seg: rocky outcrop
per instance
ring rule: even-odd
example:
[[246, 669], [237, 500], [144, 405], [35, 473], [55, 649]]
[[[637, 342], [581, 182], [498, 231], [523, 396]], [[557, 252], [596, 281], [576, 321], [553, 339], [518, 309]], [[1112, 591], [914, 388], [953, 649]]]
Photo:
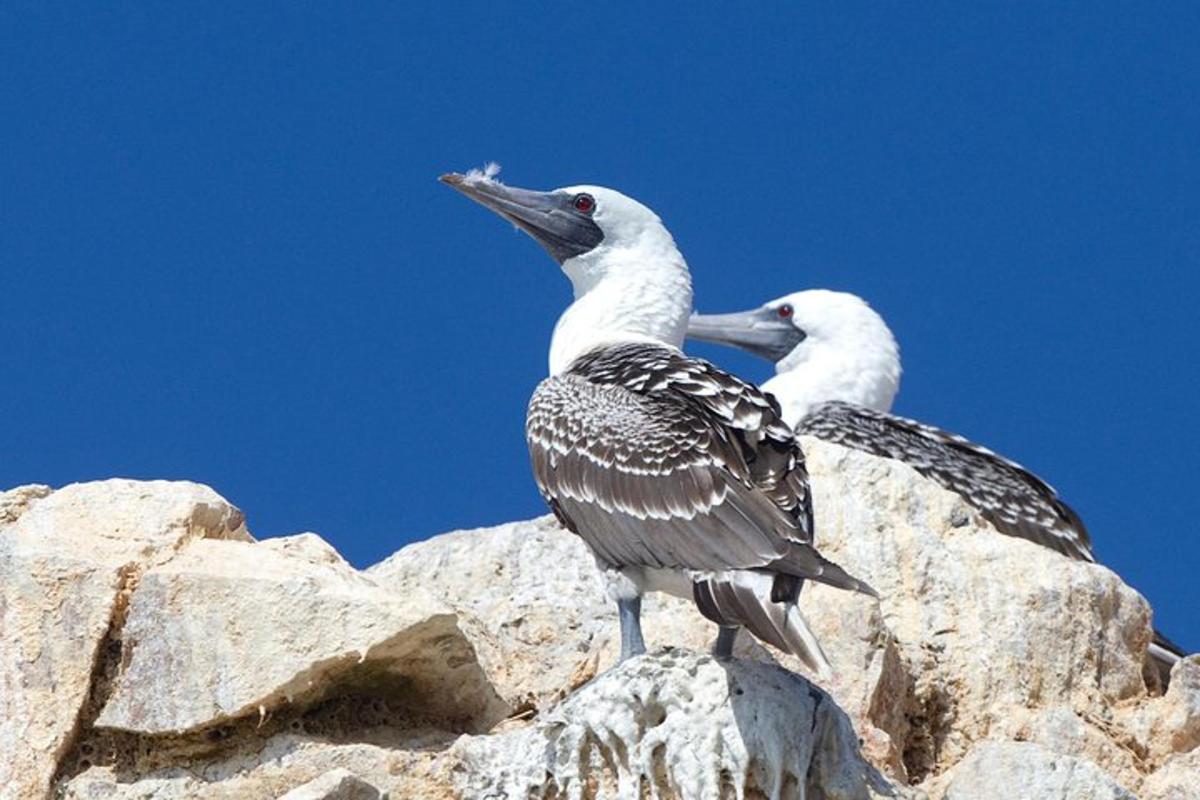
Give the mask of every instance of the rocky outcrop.
[[241, 513], [210, 489], [193, 483], [113, 481], [70, 486], [54, 493], [46, 486], [21, 487], [0, 496], [0, 795], [27, 799], [45, 795], [77, 741], [81, 728], [89, 725], [104, 698], [109, 670], [121, 652], [120, 631], [134, 587], [145, 570], [168, 561], [189, 544], [201, 539], [248, 540]]
[[112, 481], [61, 488], [23, 487], [0, 495], [0, 797], [130, 798], [787, 797], [909, 797], [1192, 798], [1200, 795], [1200, 656], [1180, 664], [1165, 695], [1142, 679], [1151, 614], [1144, 600], [1104, 567], [1077, 563], [1027, 542], [997, 535], [958, 499], [897, 463], [806, 440], [822, 550], [879, 589], [881, 601], [817, 586], [806, 586], [800, 604], [835, 667], [832, 679], [817, 682], [792, 659], [744, 636], [724, 665], [706, 655], [715, 631], [688, 603], [652, 595], [643, 609], [651, 654], [614, 667], [616, 619], [587, 548], [549, 518], [443, 535], [410, 546], [363, 573], [313, 534], [254, 542], [237, 510], [206, 487], [183, 483]]
[[605, 672], [520, 731], [462, 740], [456, 747], [467, 776], [462, 793], [474, 797], [578, 797], [588, 795], [637, 798], [649, 789], [652, 796], [695, 798], [737, 796], [854, 798], [895, 797], [899, 793], [859, 755], [855, 733], [848, 718], [824, 692], [796, 674], [774, 666], [748, 661], [717, 662], [711, 656], [667, 650], [654, 656], [632, 659]]
[[945, 786], [939, 793], [945, 800], [973, 800], [996, 796], [998, 791], [1007, 797], [1049, 800], [1137, 800], [1134, 795], [1093, 763], [1049, 750], [1033, 743], [987, 741], [978, 745], [944, 777], [935, 782]]
[[143, 735], [186, 734], [251, 715], [263, 716], [280, 707], [307, 703], [337, 686], [378, 683], [380, 692], [402, 699], [406, 708], [426, 709], [451, 729], [485, 730], [509, 712], [484, 673], [471, 631], [477, 625], [417, 588], [397, 596], [357, 572], [318, 538], [311, 535], [259, 542], [197, 542], [170, 561], [144, 572], [128, 609], [123, 632], [126, 649], [107, 702], [95, 722], [98, 727]]

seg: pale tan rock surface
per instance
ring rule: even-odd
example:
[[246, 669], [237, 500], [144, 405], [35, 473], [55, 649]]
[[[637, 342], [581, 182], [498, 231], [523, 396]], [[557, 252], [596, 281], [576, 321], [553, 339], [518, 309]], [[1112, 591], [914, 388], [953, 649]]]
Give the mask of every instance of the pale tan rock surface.
[[[366, 570], [369, 577], [399, 597], [421, 589], [486, 622], [497, 635], [499, 651], [491, 678], [506, 701], [514, 708], [541, 708], [553, 702], [596, 673], [598, 653], [612, 637], [617, 618], [589, 550], [579, 538], [563, 530], [550, 515], [533, 521], [504, 524], [493, 528], [455, 532], [407, 546], [388, 559]], [[653, 641], [657, 629], [646, 626]]]
[[754, 799], [809, 787], [808, 797], [1003, 797], [1194, 798], [1200, 778], [1200, 657], [1177, 666], [1165, 696], [1148, 693], [1141, 675], [1150, 617], [1145, 601], [1104, 567], [1076, 563], [1031, 544], [994, 533], [963, 502], [900, 465], [807, 440], [821, 550], [877, 587], [883, 602], [818, 586], [806, 586], [800, 605], [835, 666], [834, 678], [813, 689], [792, 660], [742, 635], [732, 665], [705, 656], [715, 631], [689, 603], [656, 595], [646, 599], [643, 622], [652, 653], [616, 669], [616, 616], [587, 548], [548, 518], [441, 536], [405, 548], [367, 572], [356, 571], [314, 533], [253, 543], [238, 512], [209, 490], [189, 484], [106, 482], [59, 490], [31, 486], [0, 495], [0, 580], [0, 772], [19, 781], [1, 797], [167, 800], [275, 799], [294, 791], [374, 790], [389, 798], [487, 797], [498, 790], [538, 798], [628, 797], [653, 785], [663, 798], [700, 796], [723, 781]]
[[408, 731], [401, 737], [380, 739], [382, 743], [359, 742], [338, 744], [310, 734], [283, 733], [260, 741], [248, 736], [232, 743], [217, 756], [192, 757], [181, 761], [181, 766], [131, 771], [113, 766], [91, 768], [69, 780], [64, 787], [63, 800], [121, 800], [274, 800], [317, 780], [335, 770], [344, 770], [392, 799], [449, 800], [462, 796], [454, 786], [450, 759], [445, 755], [453, 745], [454, 736]]
[[1141, 800], [1195, 800], [1200, 797], [1200, 750], [1195, 749], [1172, 757], [1159, 769], [1148, 777], [1142, 786]]
[[97, 663], [103, 659], [105, 647], [119, 647], [110, 635], [123, 614], [128, 594], [143, 569], [170, 560], [182, 546], [199, 539], [248, 539], [241, 513], [209, 488], [189, 483], [112, 480], [68, 486], [53, 493], [46, 487], [24, 487], [0, 494], [0, 798], [32, 798], [45, 793], [74, 739], [81, 716], [88, 714]]
[[[545, 709], [616, 661], [618, 650], [616, 613], [590, 552], [578, 537], [562, 529], [551, 515], [533, 520], [477, 530], [456, 532], [411, 545], [367, 571], [370, 576], [399, 594], [420, 586], [485, 621], [500, 634], [493, 681], [513, 709]], [[834, 667], [834, 677], [828, 687], [841, 706], [856, 720], [867, 750], [893, 766], [893, 775], [904, 773], [898, 741], [907, 729], [907, 719], [892, 698], [906, 693], [908, 679], [901, 666], [896, 647], [873, 598], [810, 585], [805, 590], [804, 608]], [[688, 601], [654, 593], [643, 600], [643, 627], [650, 649], [670, 645], [709, 650], [716, 630]], [[795, 671], [803, 671], [798, 660], [760, 644], [744, 633], [734, 649], [737, 657], [782, 664]]]
[[919, 778], [963, 757], [972, 744], [1004, 726], [1017, 712], [1039, 707], [1104, 708], [1145, 694], [1142, 665], [1150, 635], [1150, 610], [1144, 599], [1106, 568], [1071, 560], [1025, 540], [998, 535], [957, 496], [921, 478], [906, 465], [802, 437], [812, 480], [819, 546], [828, 557], [872, 584], [880, 594], [884, 622], [896, 639], [914, 685], [911, 714], [924, 741], [909, 740], [906, 761], [912, 777]]
[[1057, 754], [1033, 743], [988, 741], [978, 745], [938, 783], [944, 784], [944, 791], [931, 791], [932, 800], [986, 800], [990, 798], [1027, 798], [1039, 800], [1137, 800], [1136, 796], [1089, 761]]
[[1177, 753], [1189, 752], [1200, 746], [1200, 655], [1192, 655], [1175, 665], [1172, 671], [1170, 684], [1164, 695], [1149, 702], [1120, 710], [1118, 717], [1150, 761], [1157, 763], [1165, 760]]
[[402, 595], [384, 590], [340, 559], [328, 546], [312, 535], [258, 543], [196, 542], [172, 560], [142, 574], [124, 626], [125, 649], [112, 693], [95, 723], [100, 727], [149, 734], [185, 733], [250, 714], [265, 715], [284, 705], [313, 699], [337, 683], [369, 682], [408, 698], [409, 705], [459, 728], [486, 728], [509, 712], [480, 667], [474, 644], [456, 612], [415, 587]]
[[345, 768], [337, 768], [281, 796], [278, 800], [380, 800], [380, 791]]
[[[907, 466], [806, 438], [821, 551], [873, 584], [883, 597], [882, 603], [822, 586], [806, 586], [800, 605], [836, 669], [828, 689], [856, 722], [867, 752], [894, 777], [921, 779], [960, 759], [972, 743], [993, 734], [1011, 738], [1034, 709], [1106, 707], [1145, 694], [1141, 665], [1149, 635], [1149, 609], [1143, 598], [1103, 567], [1075, 562], [1029, 542], [996, 534], [958, 497], [925, 480]], [[508, 632], [519, 659], [494, 679], [512, 705], [539, 707], [560, 697], [616, 659], [616, 616], [585, 546], [547, 517], [527, 523], [452, 534], [409, 546], [369, 571], [376, 579], [401, 591], [418, 583]], [[652, 595], [644, 606], [644, 627], [650, 646], [674, 643], [702, 649], [712, 640], [712, 627], [687, 602]], [[798, 671], [799, 664], [742, 636], [738, 656], [774, 660]], [[485, 594], [475, 590], [485, 580], [498, 591]]]

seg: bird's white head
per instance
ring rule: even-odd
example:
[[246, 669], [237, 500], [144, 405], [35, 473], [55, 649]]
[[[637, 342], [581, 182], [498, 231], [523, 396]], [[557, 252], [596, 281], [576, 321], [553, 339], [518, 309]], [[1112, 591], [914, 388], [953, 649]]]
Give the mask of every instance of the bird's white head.
[[550, 350], [550, 370], [553, 375], [565, 370], [576, 357], [600, 345], [641, 340], [680, 348], [685, 336], [693, 297], [687, 265], [670, 234], [657, 215], [646, 206], [614, 190], [599, 186], [577, 185], [544, 192], [514, 188], [496, 181], [490, 173], [446, 174], [441, 180], [518, 226], [538, 242], [560, 266], [573, 285], [575, 300], [557, 322]]
[[735, 346], [775, 362], [777, 375], [762, 386], [780, 401], [786, 421], [793, 426], [816, 404], [833, 400], [850, 402], [888, 412], [898, 390], [901, 371], [898, 343], [882, 318], [861, 298], [852, 294], [826, 290], [806, 290], [778, 298], [750, 311], [716, 315], [692, 315], [688, 334], [691, 338]]

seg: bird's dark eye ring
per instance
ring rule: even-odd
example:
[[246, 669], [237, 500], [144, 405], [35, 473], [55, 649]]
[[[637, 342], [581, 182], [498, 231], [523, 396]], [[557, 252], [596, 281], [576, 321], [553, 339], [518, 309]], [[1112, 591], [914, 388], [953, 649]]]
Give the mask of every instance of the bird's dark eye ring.
[[794, 313], [793, 307], [789, 304], [784, 304], [777, 308], [778, 316], [783, 319], [790, 319]]
[[594, 198], [590, 195], [582, 192], [574, 197], [572, 203], [574, 208], [581, 213], [590, 214], [595, 210], [596, 203]]

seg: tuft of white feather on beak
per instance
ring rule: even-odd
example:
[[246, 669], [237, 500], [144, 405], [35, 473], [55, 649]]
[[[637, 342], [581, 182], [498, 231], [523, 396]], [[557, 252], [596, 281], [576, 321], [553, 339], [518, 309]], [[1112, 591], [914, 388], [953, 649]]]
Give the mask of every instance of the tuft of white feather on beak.
[[463, 176], [463, 183], [473, 184], [493, 182], [497, 182], [496, 177], [501, 171], [501, 165], [493, 161], [489, 161], [481, 168], [473, 168], [467, 171]]

